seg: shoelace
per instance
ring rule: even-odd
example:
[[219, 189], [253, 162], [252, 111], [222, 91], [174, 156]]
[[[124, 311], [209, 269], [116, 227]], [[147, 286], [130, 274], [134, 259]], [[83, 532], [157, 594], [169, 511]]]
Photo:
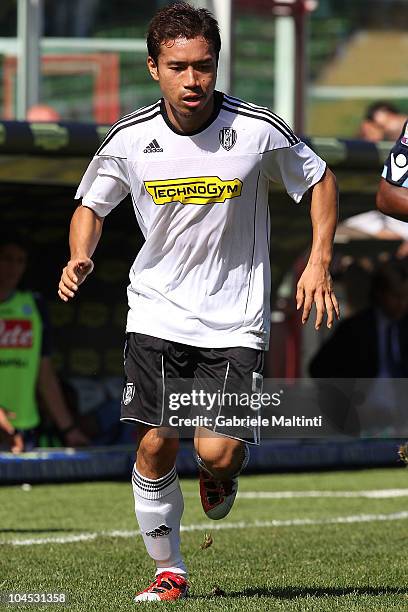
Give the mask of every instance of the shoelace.
[[174, 584], [180, 587], [184, 586], [185, 583], [183, 578], [174, 574], [167, 572], [163, 572], [157, 576], [155, 580], [146, 590], [152, 592], [163, 592], [172, 588], [174, 588]]

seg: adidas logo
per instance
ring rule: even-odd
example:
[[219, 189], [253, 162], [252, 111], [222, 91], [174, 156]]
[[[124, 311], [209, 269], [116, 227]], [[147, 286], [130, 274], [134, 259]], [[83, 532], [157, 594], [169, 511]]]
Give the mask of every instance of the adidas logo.
[[149, 143], [145, 149], [144, 148], [144, 153], [152, 153], [163, 152], [163, 148], [161, 148], [159, 144], [155, 138], [150, 144]]
[[167, 535], [173, 530], [169, 527], [164, 524], [163, 524], [149, 532], [146, 532], [146, 535], [155, 538]]

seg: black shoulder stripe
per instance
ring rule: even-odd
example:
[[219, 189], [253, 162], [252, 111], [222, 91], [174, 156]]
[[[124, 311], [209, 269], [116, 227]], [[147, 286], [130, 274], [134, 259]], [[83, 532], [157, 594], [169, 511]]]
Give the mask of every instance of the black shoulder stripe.
[[281, 133], [288, 141], [291, 146], [296, 144], [300, 141], [292, 133], [284, 128], [278, 123], [271, 118], [258, 114], [247, 112], [245, 112], [239, 108], [229, 108], [223, 104], [221, 108], [231, 113], [236, 114], [263, 121], [271, 125]]
[[[112, 131], [116, 130], [116, 128], [120, 126], [126, 122], [131, 120], [136, 117], [143, 116], [152, 111], [160, 107], [160, 102], [156, 102], [155, 104], [144, 107], [125, 116], [120, 119], [112, 125], [105, 136], [105, 140], [111, 135]], [[100, 145], [103, 146], [104, 142]]]
[[161, 114], [160, 109], [153, 114], [145, 117], [139, 117], [134, 120], [129, 122], [122, 125], [117, 126], [114, 132], [110, 133], [105, 139], [97, 151], [95, 155], [99, 155], [103, 149], [118, 132], [125, 128], [141, 123], [149, 121], [154, 118]]
[[[231, 96], [226, 96], [226, 101], [232, 105], [239, 106], [246, 108], [255, 112], [261, 112], [266, 113], [278, 119], [280, 119], [283, 124], [287, 125], [282, 118], [277, 115], [267, 107], [256, 105]], [[290, 129], [289, 126], [286, 127]]]
[[285, 130], [299, 143], [299, 140], [290, 127], [282, 118], [271, 111], [265, 107], [261, 107], [247, 103], [235, 98], [231, 98], [230, 96], [226, 96], [225, 102], [229, 103], [233, 106], [247, 110], [256, 114], [259, 113], [267, 116], [271, 119], [277, 123]]
[[156, 102], [156, 103], [139, 109], [121, 118], [111, 126], [106, 135], [105, 138], [109, 136], [111, 132], [124, 123], [131, 120], [136, 117], [143, 116], [148, 113], [160, 107], [160, 102]]
[[138, 116], [144, 114], [153, 110], [160, 105], [160, 100], [153, 104], [142, 107], [120, 118], [112, 127], [116, 127], [115, 126], [120, 124], [125, 121], [129, 120], [136, 116]]
[[156, 103], [139, 109], [122, 117], [111, 126], [107, 133], [105, 137], [107, 137], [110, 133], [113, 130], [119, 125], [120, 125], [125, 122], [130, 120], [134, 117], [141, 115], [143, 115], [149, 112], [159, 105], [159, 102], [156, 102]]
[[225, 101], [232, 105], [244, 108], [255, 113], [259, 112], [260, 113], [268, 115], [271, 118], [277, 121], [281, 126], [286, 128], [295, 138], [297, 138], [290, 126], [278, 115], [266, 107], [263, 107], [243, 101], [237, 98], [234, 98], [230, 96], [225, 97], [229, 99]]
[[153, 110], [154, 108], [158, 103], [157, 101], [155, 104], [150, 105], [142, 107], [136, 110], [121, 117], [112, 125], [110, 129], [113, 129], [124, 122], [129, 120], [136, 116], [141, 115], [139, 114], [144, 114], [150, 110]]
[[116, 123], [117, 124], [123, 121], [131, 118], [136, 115], [143, 113], [141, 112], [146, 112], [149, 110], [151, 110], [160, 104], [160, 100], [152, 104], [141, 107], [132, 112], [125, 115], [119, 119]]
[[227, 103], [238, 108], [241, 108], [250, 112], [256, 115], [266, 116], [277, 124], [279, 124], [284, 131], [289, 135], [297, 142], [300, 141], [283, 119], [268, 109], [260, 107], [255, 107], [254, 105], [250, 105], [239, 100], [235, 102], [233, 101], [226, 100]]

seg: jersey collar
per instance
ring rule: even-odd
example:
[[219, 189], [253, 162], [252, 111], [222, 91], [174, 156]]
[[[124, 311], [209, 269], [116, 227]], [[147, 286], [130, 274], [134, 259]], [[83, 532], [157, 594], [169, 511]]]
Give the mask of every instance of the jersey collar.
[[221, 109], [222, 101], [223, 103], [224, 94], [220, 92], [215, 90], [214, 93], [214, 105], [213, 112], [204, 124], [198, 129], [192, 132], [187, 133], [177, 130], [171, 122], [168, 116], [165, 103], [163, 97], [160, 101], [160, 110], [163, 118], [168, 127], [176, 134], [182, 136], [187, 136], [191, 137], [200, 133], [207, 129], [217, 118]]

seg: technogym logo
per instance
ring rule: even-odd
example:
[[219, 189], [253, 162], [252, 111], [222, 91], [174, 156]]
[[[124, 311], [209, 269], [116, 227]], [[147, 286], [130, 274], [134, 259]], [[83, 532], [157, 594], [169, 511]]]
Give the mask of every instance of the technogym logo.
[[222, 203], [229, 199], [235, 198], [241, 195], [243, 183], [240, 179], [228, 180], [224, 181], [214, 175], [209, 177], [199, 177], [152, 181], [147, 181], [144, 183], [146, 190], [151, 196], [156, 205], [162, 205], [173, 202], [179, 202], [186, 205], [190, 204], [203, 205], [215, 203]]

